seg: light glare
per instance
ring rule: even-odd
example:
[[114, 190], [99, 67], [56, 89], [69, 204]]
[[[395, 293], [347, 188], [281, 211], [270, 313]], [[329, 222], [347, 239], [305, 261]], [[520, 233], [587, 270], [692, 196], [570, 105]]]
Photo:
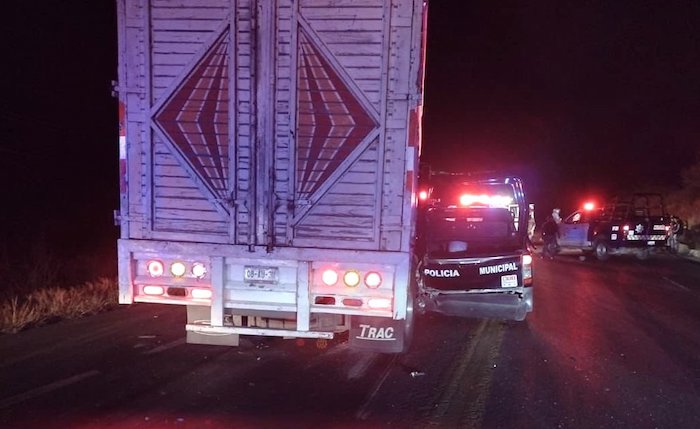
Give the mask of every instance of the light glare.
[[498, 208], [502, 208], [506, 207], [511, 204], [512, 204], [513, 198], [508, 196], [498, 195], [491, 195], [483, 194], [479, 195], [465, 194], [460, 197], [460, 204], [464, 206], [468, 206], [477, 204], [479, 205], [493, 207]]

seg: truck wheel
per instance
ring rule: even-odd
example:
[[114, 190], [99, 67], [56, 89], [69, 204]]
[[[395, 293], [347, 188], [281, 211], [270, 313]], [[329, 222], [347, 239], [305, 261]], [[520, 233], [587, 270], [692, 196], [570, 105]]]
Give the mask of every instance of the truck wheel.
[[410, 288], [408, 292], [407, 304], [406, 311], [406, 317], [404, 320], [404, 333], [403, 347], [400, 353], [407, 353], [409, 350], [412, 344], [415, 328], [415, 323], [416, 319], [414, 306], [416, 301], [414, 295], [413, 288]]
[[609, 259], [609, 254], [610, 248], [607, 240], [603, 239], [596, 239], [594, 246], [594, 251], [597, 259], [601, 261], [605, 261]]

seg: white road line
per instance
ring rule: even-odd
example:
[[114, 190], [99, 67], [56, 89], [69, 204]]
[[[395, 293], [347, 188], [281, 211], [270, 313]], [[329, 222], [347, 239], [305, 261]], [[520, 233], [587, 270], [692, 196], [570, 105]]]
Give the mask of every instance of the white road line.
[[185, 338], [181, 338], [176, 340], [169, 343], [167, 343], [144, 352], [145, 355], [149, 355], [158, 353], [178, 346], [185, 344]]
[[370, 405], [376, 396], [382, 386], [388, 377], [390, 373], [394, 367], [398, 356], [394, 355], [375, 387], [362, 405], [357, 412], [355, 416], [357, 420], [365, 420], [369, 417], [370, 413]]
[[676, 286], [681, 289], [686, 290], [684, 291], [689, 291], [691, 290], [687, 287], [666, 277], [663, 277], [661, 278]]
[[92, 370], [62, 380], [33, 389], [24, 393], [7, 398], [0, 401], [0, 409], [9, 407], [10, 406], [42, 395], [64, 387], [73, 384], [77, 383], [83, 380], [100, 374], [100, 371]]

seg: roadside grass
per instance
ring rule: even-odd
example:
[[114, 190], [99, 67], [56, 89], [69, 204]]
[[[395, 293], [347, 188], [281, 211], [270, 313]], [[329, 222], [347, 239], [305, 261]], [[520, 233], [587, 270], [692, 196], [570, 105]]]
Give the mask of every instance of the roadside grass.
[[10, 334], [19, 332], [27, 328], [65, 319], [74, 319], [101, 312], [115, 307], [118, 300], [118, 289], [115, 279], [100, 278], [74, 287], [56, 287], [39, 289], [21, 296], [14, 296], [3, 299], [0, 303], [0, 333]]

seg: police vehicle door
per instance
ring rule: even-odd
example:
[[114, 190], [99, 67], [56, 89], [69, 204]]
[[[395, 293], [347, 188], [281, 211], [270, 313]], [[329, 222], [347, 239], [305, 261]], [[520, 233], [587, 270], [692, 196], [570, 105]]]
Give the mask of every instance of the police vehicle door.
[[585, 211], [577, 211], [569, 216], [559, 224], [559, 237], [558, 241], [560, 246], [582, 246], [587, 239], [587, 235], [589, 227], [588, 218]]

